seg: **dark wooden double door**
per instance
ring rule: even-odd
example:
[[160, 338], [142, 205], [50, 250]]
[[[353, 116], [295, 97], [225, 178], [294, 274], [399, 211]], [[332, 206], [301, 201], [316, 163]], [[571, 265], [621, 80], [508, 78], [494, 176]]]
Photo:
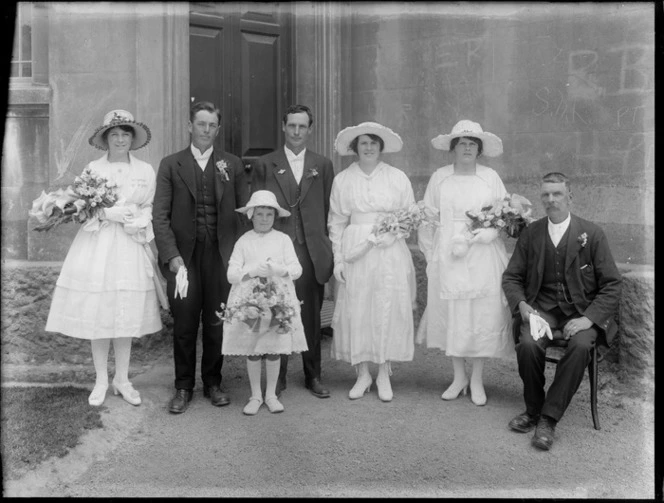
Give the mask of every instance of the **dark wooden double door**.
[[293, 95], [291, 29], [291, 17], [287, 4], [266, 3], [222, 4], [192, 4], [190, 11], [190, 94], [192, 102], [205, 100], [215, 103], [222, 111], [222, 127], [214, 146], [232, 153], [243, 159], [246, 167], [253, 159], [277, 149], [282, 144], [281, 118], [284, 110], [291, 102]]

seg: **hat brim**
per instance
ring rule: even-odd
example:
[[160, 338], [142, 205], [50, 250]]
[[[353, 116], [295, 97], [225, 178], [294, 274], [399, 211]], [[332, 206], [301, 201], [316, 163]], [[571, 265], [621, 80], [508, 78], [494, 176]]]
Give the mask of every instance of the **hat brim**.
[[147, 125], [139, 122], [131, 121], [117, 121], [97, 128], [89, 139], [89, 144], [101, 150], [108, 151], [108, 145], [103, 141], [102, 136], [105, 131], [112, 128], [125, 125], [133, 128], [134, 134], [130, 148], [130, 150], [137, 150], [147, 145], [151, 139], [151, 132]]
[[282, 208], [281, 207], [268, 204], [259, 204], [254, 206], [247, 206], [240, 208], [236, 209], [235, 211], [243, 214], [247, 214], [250, 210], [260, 206], [265, 206], [273, 208], [276, 210], [279, 217], [287, 217], [291, 215], [289, 211]]
[[390, 153], [399, 152], [403, 146], [403, 142], [399, 135], [389, 128], [376, 123], [365, 123], [348, 127], [339, 132], [335, 141], [335, 150], [342, 156], [356, 155], [354, 151], [350, 149], [350, 144], [357, 136], [368, 134], [373, 134], [378, 136], [384, 141], [384, 147], [381, 153]]
[[475, 133], [464, 132], [454, 134], [440, 135], [432, 139], [431, 143], [433, 147], [440, 150], [449, 151], [451, 140], [455, 138], [466, 137], [475, 137], [482, 140], [482, 153], [489, 157], [495, 157], [501, 155], [503, 152], [502, 140], [494, 134], [489, 132], [479, 132]]

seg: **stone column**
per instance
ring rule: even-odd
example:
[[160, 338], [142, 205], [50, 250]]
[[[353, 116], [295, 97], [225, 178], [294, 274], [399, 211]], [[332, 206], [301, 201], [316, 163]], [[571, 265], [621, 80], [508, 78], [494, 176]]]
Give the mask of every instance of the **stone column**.
[[334, 151], [334, 138], [342, 126], [344, 88], [350, 66], [348, 58], [342, 57], [348, 45], [347, 28], [350, 12], [348, 3], [318, 2], [294, 3], [293, 43], [294, 51], [293, 69], [295, 77], [294, 90], [294, 102], [307, 105], [312, 109], [314, 116], [314, 130], [309, 145], [311, 149], [332, 159], [336, 171], [341, 169], [341, 159]]
[[144, 122], [150, 127], [152, 134], [151, 143], [139, 155], [157, 169], [162, 157], [183, 149], [190, 139], [187, 127], [189, 108], [189, 7], [187, 3], [175, 2], [168, 3], [151, 4], [149, 12], [144, 15], [140, 8], [137, 18], [136, 99], [137, 107], [136, 114], [137, 120]]

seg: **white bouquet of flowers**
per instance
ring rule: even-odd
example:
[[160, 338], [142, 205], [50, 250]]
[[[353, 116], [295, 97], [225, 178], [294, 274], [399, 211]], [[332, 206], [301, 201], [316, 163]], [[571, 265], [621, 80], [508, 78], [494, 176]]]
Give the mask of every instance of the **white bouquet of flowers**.
[[103, 209], [113, 206], [118, 198], [117, 185], [109, 183], [107, 179], [97, 174], [89, 168], [86, 168], [81, 175], [75, 178], [74, 185], [48, 193], [43, 190], [41, 194], [33, 203], [32, 208], [29, 212], [30, 216], [36, 218], [39, 223], [33, 230], [40, 231], [47, 231], [61, 224], [71, 222], [84, 223], [98, 216]]
[[497, 201], [490, 205], [482, 207], [480, 211], [467, 211], [466, 214], [471, 220], [468, 227], [471, 233], [475, 230], [483, 228], [495, 228], [500, 231], [504, 231], [509, 237], [518, 238], [522, 230], [533, 221], [532, 215], [532, 203], [524, 197], [517, 194], [507, 194], [504, 198]]
[[[232, 323], [238, 321], [243, 322], [249, 326], [252, 333], [259, 335], [269, 328], [276, 327], [276, 333], [285, 333], [290, 332], [293, 318], [296, 314], [295, 307], [289, 303], [285, 285], [276, 282], [269, 278], [261, 277], [256, 277], [240, 283], [237, 297], [227, 305], [221, 304], [221, 312], [215, 312], [220, 321]], [[267, 324], [261, 331], [262, 320], [266, 320]]]
[[427, 210], [423, 201], [421, 201], [406, 208], [396, 210], [378, 218], [374, 225], [370, 234], [367, 239], [359, 243], [353, 248], [344, 253], [344, 260], [350, 264], [362, 257], [370, 249], [374, 246], [381, 246], [382, 243], [388, 243], [401, 238], [406, 239], [415, 231], [424, 225], [438, 225], [437, 221], [431, 212]]

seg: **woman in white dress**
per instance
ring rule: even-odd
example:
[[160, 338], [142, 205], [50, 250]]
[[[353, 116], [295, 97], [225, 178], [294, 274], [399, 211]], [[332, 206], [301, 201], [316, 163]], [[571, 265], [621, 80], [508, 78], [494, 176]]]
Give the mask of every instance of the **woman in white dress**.
[[302, 267], [298, 260], [293, 243], [288, 235], [272, 228], [276, 217], [289, 217], [290, 212], [280, 207], [274, 194], [267, 190], [259, 190], [253, 193], [246, 206], [235, 211], [248, 215], [254, 228], [240, 237], [234, 247], [228, 264], [227, 277], [231, 287], [228, 298], [228, 306], [232, 306], [250, 296], [255, 286], [252, 278], [268, 278], [282, 289], [285, 303], [293, 308], [289, 327], [283, 329], [271, 324], [271, 315], [251, 326], [237, 319], [224, 321], [222, 355], [247, 355], [247, 368], [252, 395], [243, 410], [244, 415], [256, 415], [263, 402], [261, 383], [261, 359], [265, 357], [266, 377], [265, 402], [270, 413], [279, 413], [285, 409], [276, 396], [276, 388], [280, 367], [280, 355], [304, 352], [308, 349], [301, 317], [301, 310], [294, 283], [302, 275]]
[[414, 348], [413, 308], [416, 294], [415, 272], [411, 254], [403, 238], [397, 239], [393, 234], [385, 233], [377, 237], [371, 232], [377, 220], [389, 212], [410, 207], [415, 201], [410, 181], [404, 172], [380, 160], [381, 152], [398, 152], [402, 147], [401, 137], [388, 128], [374, 122], [367, 122], [342, 130], [337, 136], [334, 147], [340, 155], [357, 155], [357, 160], [335, 177], [331, 191], [328, 227], [334, 253], [334, 273], [338, 286], [332, 324], [333, 331], [332, 356], [356, 366], [357, 381], [349, 393], [349, 398], [358, 399], [371, 389], [372, 379], [369, 370], [369, 362], [377, 363], [379, 368], [376, 380], [379, 398], [389, 402], [393, 396], [390, 380], [390, 361], [412, 361]]
[[113, 341], [115, 360], [115, 375], [112, 382], [114, 393], [119, 394], [132, 405], [140, 405], [140, 394], [133, 388], [128, 376], [132, 338], [160, 331], [162, 327], [159, 306], [158, 290], [160, 286], [152, 252], [148, 244], [154, 237], [152, 229], [152, 202], [155, 191], [155, 172], [151, 165], [136, 158], [129, 151], [141, 148], [150, 141], [151, 134], [147, 126], [135, 120], [128, 111], [114, 110], [105, 115], [103, 123], [88, 140], [91, 145], [107, 152], [100, 158], [89, 163], [88, 167], [95, 173], [118, 185], [118, 199], [113, 207], [103, 209], [102, 214], [87, 221], [78, 231], [64, 261], [55, 289], [45, 330], [91, 341], [92, 355], [96, 373], [96, 382], [88, 400], [90, 405], [99, 406], [104, 402], [108, 385], [107, 361], [111, 339]]
[[[425, 192], [424, 201], [428, 209], [438, 214], [440, 226], [422, 226], [418, 232], [419, 246], [427, 261], [428, 290], [427, 305], [417, 335], [418, 344], [425, 342], [428, 348], [441, 348], [453, 360], [454, 380], [442, 395], [442, 400], [456, 399], [461, 392], [466, 393], [469, 383], [473, 404], [485, 405], [486, 395], [483, 385], [483, 367], [487, 357], [508, 357], [514, 353], [511, 337], [511, 318], [501, 286], [501, 278], [508, 261], [504, 244], [495, 228], [480, 229], [470, 233], [467, 224], [471, 221], [464, 212], [478, 209], [506, 196], [506, 190], [496, 170], [477, 163], [479, 155], [496, 156], [502, 154], [502, 141], [495, 135], [483, 131], [480, 124], [464, 119], [455, 125], [450, 134], [440, 135], [431, 141], [434, 148], [454, 152], [454, 163], [440, 168], [432, 175]], [[470, 381], [465, 373], [465, 358], [472, 361], [472, 371]]]

